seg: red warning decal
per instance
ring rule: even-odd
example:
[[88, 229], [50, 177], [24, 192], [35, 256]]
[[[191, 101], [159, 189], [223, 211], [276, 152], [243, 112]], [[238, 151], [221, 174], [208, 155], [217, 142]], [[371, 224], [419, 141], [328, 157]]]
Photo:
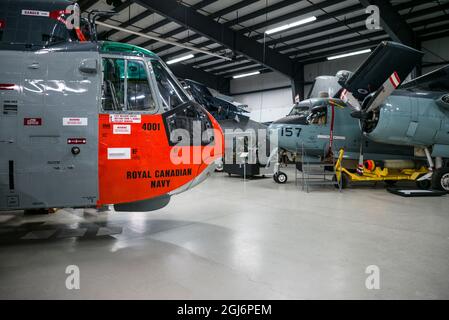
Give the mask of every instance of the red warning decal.
[[6, 24], [5, 21], [5, 20], [0, 19], [0, 30], [4, 29]]
[[42, 119], [40, 118], [24, 118], [24, 126], [41, 126], [42, 124]]

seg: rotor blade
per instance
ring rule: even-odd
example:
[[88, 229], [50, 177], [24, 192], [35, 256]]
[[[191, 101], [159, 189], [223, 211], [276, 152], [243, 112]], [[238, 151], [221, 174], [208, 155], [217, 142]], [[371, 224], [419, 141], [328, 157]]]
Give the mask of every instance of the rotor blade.
[[367, 106], [367, 110], [366, 112], [368, 113], [375, 110], [376, 109], [384, 102], [386, 98], [391, 95], [394, 90], [398, 87], [401, 82], [400, 78], [396, 71], [389, 77], [389, 78], [377, 91], [373, 97], [372, 97]]

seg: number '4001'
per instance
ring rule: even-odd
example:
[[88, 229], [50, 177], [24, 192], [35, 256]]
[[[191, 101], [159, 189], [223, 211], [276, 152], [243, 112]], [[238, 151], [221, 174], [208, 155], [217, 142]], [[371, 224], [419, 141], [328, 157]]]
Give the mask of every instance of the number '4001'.
[[160, 129], [160, 123], [144, 123], [142, 126], [143, 130], [150, 131], [159, 131]]

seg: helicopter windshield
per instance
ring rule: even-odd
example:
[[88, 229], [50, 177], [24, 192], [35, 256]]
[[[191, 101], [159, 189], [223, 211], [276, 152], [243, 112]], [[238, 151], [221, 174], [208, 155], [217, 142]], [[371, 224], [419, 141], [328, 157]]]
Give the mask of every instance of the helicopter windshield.
[[171, 109], [177, 106], [190, 100], [187, 94], [185, 93], [180, 84], [167, 67], [157, 60], [151, 60], [151, 65], [153, 70], [160, 94], [161, 99], [165, 109]]

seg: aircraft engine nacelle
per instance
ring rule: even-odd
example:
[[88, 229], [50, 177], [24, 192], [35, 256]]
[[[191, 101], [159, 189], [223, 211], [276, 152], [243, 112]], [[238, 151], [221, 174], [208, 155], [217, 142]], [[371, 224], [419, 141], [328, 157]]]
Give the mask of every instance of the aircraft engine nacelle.
[[389, 97], [379, 109], [372, 113], [368, 114], [367, 118], [361, 119], [361, 126], [367, 137], [376, 142], [398, 145], [415, 146], [427, 147], [435, 144], [446, 137], [441, 136], [443, 124], [441, 119], [445, 118], [439, 113], [445, 112], [435, 107], [436, 102], [434, 98], [418, 98], [415, 96], [398, 94]]

